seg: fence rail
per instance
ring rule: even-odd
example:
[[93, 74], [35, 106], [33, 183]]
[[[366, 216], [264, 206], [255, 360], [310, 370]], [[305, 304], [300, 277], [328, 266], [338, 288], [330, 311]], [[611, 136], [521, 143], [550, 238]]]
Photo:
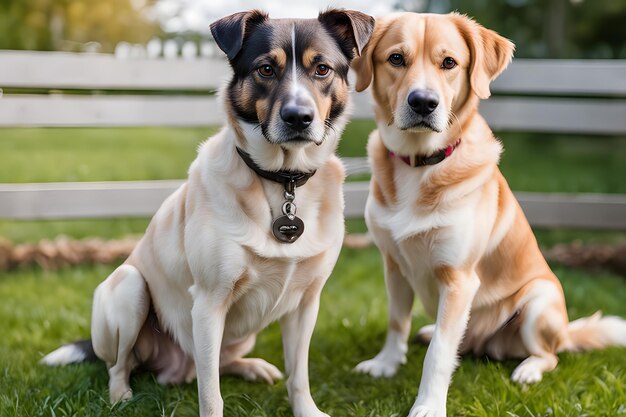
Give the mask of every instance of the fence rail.
[[[21, 220], [41, 220], [83, 218], [148, 217], [154, 214], [164, 199], [182, 184], [183, 180], [165, 180], [163, 181], [134, 181], [22, 184], [8, 184], [0, 185], [0, 218], [11, 218]], [[602, 194], [553, 194], [517, 192], [516, 196], [530, 221], [535, 226], [611, 229], [626, 229], [626, 196]], [[345, 204], [345, 214], [347, 218], [362, 218], [368, 194], [368, 182], [347, 182], [344, 187]]]
[[[225, 60], [218, 59], [177, 60], [155, 59], [117, 59], [112, 55], [11, 51], [0, 51], [0, 87], [6, 91], [0, 97], [0, 127], [47, 126], [202, 126], [223, 124], [224, 116], [218, 97], [212, 93], [228, 79], [230, 71]], [[581, 61], [529, 60], [518, 59], [492, 85], [493, 97], [481, 104], [481, 112], [495, 131], [512, 131], [606, 135], [626, 135], [626, 61], [590, 60]], [[100, 218], [101, 217], [150, 216], [181, 181], [162, 181], [24, 184], [0, 184], [0, 218], [21, 219]], [[552, 227], [568, 226], [626, 230], [626, 195], [516, 193], [532, 225]], [[346, 188], [346, 217], [362, 217], [368, 190], [366, 182], [348, 182]], [[371, 119], [373, 115], [369, 93], [353, 94], [355, 119]], [[345, 160], [349, 174], [370, 172], [365, 158], [353, 158]]]

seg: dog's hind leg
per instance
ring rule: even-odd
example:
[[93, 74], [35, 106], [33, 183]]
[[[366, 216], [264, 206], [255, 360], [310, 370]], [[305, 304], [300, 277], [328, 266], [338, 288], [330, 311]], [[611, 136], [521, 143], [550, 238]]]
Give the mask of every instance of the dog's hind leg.
[[109, 371], [109, 385], [110, 401], [114, 403], [132, 398], [132, 393], [129, 383], [130, 372], [139, 364], [133, 350], [140, 331], [148, 315], [150, 304], [150, 298], [147, 285], [140, 272], [133, 266], [124, 264], [120, 266], [104, 281], [97, 288], [94, 294], [92, 321], [92, 338], [94, 350], [97, 356], [105, 362]]
[[532, 297], [525, 305], [519, 332], [523, 348], [528, 356], [513, 372], [511, 377], [513, 381], [524, 384], [540, 382], [544, 373], [551, 371], [557, 366], [558, 358], [556, 354], [567, 339], [567, 326], [568, 322], [562, 293], [557, 283], [546, 280], [537, 280], [533, 282]]
[[220, 359], [220, 374], [228, 374], [237, 375], [249, 381], [257, 381], [262, 380], [272, 385], [276, 380], [281, 379], [283, 376], [276, 366], [260, 358], [243, 358], [253, 349], [256, 339], [256, 334], [253, 334], [244, 339], [231, 344], [222, 348]]

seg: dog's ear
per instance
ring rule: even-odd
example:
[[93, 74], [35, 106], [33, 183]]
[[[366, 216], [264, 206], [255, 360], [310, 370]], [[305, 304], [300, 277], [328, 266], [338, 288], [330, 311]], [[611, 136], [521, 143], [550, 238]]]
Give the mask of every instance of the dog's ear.
[[512, 59], [515, 46], [511, 41], [501, 36], [494, 31], [485, 28], [466, 16], [456, 15], [456, 19], [460, 19], [461, 31], [465, 38], [469, 47], [471, 56], [470, 71], [470, 82], [473, 90], [479, 98], [484, 99], [488, 98], [491, 94], [489, 88], [490, 84], [508, 65]]
[[210, 27], [211, 32], [218, 46], [227, 56], [229, 60], [233, 60], [242, 48], [245, 33], [250, 30], [251, 25], [261, 23], [268, 19], [268, 15], [264, 12], [257, 10], [252, 10], [245, 12], [239, 12], [225, 17], [212, 23]]
[[329, 9], [319, 14], [318, 20], [338, 41], [345, 55], [351, 60], [356, 56], [360, 56], [374, 29], [375, 21], [373, 17], [358, 11], [353, 10], [335, 9]]
[[356, 79], [355, 90], [358, 92], [365, 90], [371, 83], [373, 79], [373, 53], [380, 39], [387, 29], [389, 25], [388, 19], [384, 20], [377, 18], [374, 31], [370, 38], [361, 55], [352, 61], [352, 67], [356, 75]]

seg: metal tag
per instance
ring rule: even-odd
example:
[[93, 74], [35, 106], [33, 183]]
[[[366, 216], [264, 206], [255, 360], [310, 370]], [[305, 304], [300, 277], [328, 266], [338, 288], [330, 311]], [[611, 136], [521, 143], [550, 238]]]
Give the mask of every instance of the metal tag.
[[273, 221], [272, 230], [273, 234], [277, 240], [287, 243], [293, 243], [304, 233], [304, 223], [300, 218], [294, 215], [284, 215]]

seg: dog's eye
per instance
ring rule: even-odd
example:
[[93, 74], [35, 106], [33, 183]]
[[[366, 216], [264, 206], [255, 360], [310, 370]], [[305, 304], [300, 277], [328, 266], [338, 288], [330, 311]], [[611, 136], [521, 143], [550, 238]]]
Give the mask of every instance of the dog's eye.
[[456, 61], [453, 58], [449, 57], [445, 57], [443, 61], [441, 67], [444, 69], [452, 69], [457, 66], [457, 65]]
[[321, 64], [316, 67], [315, 75], [321, 77], [325, 77], [329, 74], [331, 69], [327, 65]]
[[389, 55], [388, 61], [394, 66], [398, 67], [404, 65], [404, 57], [400, 54], [396, 53]]
[[273, 76], [274, 75], [274, 71], [271, 65], [263, 65], [257, 69], [258, 73], [263, 77], [268, 78]]

